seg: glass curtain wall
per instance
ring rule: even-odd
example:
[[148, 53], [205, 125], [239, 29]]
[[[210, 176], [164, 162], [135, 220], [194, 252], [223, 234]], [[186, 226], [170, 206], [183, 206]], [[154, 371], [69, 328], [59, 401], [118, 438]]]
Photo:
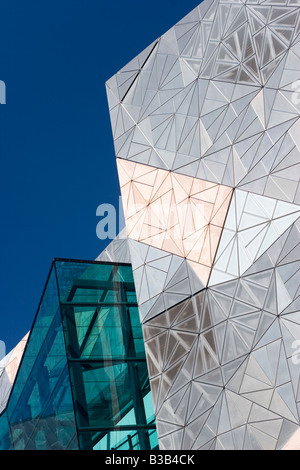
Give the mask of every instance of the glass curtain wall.
[[95, 449], [103, 450], [116, 449], [123, 450], [154, 449], [158, 446], [144, 347], [131, 266], [93, 262], [83, 262], [59, 259], [54, 261], [14, 386], [6, 409], [0, 418], [0, 448], [25, 449]]

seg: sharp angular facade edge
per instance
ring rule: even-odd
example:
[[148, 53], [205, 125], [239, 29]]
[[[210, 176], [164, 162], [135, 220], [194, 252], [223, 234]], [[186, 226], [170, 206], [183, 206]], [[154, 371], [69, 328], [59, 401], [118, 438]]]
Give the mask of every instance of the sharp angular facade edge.
[[31, 332], [0, 363], [0, 449], [93, 449], [230, 450], [265, 450], [300, 449], [300, 119], [300, 0], [203, 0], [195, 9], [107, 81], [106, 86], [126, 227], [94, 261], [54, 259]]
[[300, 368], [294, 350], [300, 339], [299, 286], [300, 252], [299, 216], [300, 212], [300, 140], [298, 83], [300, 78], [299, 19], [300, 1], [245, 1], [204, 0], [201, 4], [107, 82], [107, 91], [127, 232], [126, 246], [132, 263], [146, 350], [160, 449], [282, 449], [300, 425]]

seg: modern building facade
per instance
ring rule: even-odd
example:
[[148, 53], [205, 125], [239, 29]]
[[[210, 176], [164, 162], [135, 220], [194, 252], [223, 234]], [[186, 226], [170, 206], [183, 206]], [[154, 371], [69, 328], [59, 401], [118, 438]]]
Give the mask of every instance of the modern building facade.
[[131, 266], [127, 264], [54, 260], [41, 301], [5, 410], [0, 417], [0, 449], [27, 450], [93, 450], [122, 450], [155, 449], [158, 445], [142, 332], [139, 318]]
[[300, 338], [299, 291], [300, 250], [299, 127], [299, 1], [221, 0], [204, 0], [201, 4], [106, 83], [130, 253], [145, 343], [159, 439], [160, 449], [281, 449], [299, 427], [300, 397], [299, 381], [300, 369], [296, 352]]
[[0, 361], [0, 415], [6, 407], [11, 390], [23, 355], [24, 350], [27, 344], [28, 334], [26, 334], [24, 338], [19, 342], [15, 348]]
[[110, 448], [145, 449], [157, 447], [156, 428], [160, 450], [201, 449], [270, 450], [283, 449], [292, 437], [297, 442], [300, 424], [300, 343], [299, 282], [300, 254], [299, 119], [300, 91], [299, 0], [204, 0], [199, 6], [139, 55], [106, 83], [126, 228], [92, 264], [59, 260], [55, 262], [6, 407], [0, 418], [0, 438], [3, 446], [14, 448], [50, 448], [106, 449]]

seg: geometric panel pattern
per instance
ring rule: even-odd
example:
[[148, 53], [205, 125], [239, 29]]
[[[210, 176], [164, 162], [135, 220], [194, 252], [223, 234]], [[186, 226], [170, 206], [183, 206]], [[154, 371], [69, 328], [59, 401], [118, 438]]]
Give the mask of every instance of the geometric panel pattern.
[[202, 3], [107, 82], [107, 92], [125, 214], [128, 241], [144, 335], [160, 445], [161, 449], [282, 449], [300, 426], [300, 369], [295, 358], [295, 346], [300, 337], [300, 229], [300, 131], [298, 86], [300, 78], [300, 6], [297, 0], [204, 0]]
[[299, 6], [297, 2], [286, 2], [206, 0], [107, 82], [107, 89], [115, 147], [116, 157], [154, 166], [187, 175], [291, 202], [300, 202], [300, 195], [298, 183], [299, 165], [296, 152], [299, 147], [299, 102], [294, 85], [299, 78], [300, 67], [299, 38]]
[[209, 283], [211, 285], [238, 277], [244, 273], [272, 244], [300, 215], [300, 206], [297, 205], [239, 190], [235, 190], [226, 221], [225, 223]]
[[17, 344], [15, 348], [0, 361], [0, 413], [6, 406], [12, 386], [15, 380], [16, 375], [23, 355], [24, 350], [26, 346], [29, 333], [27, 333], [23, 339]]
[[128, 240], [126, 234], [126, 229], [124, 228], [112, 241], [103, 251], [96, 259], [96, 261], [110, 262], [127, 263], [131, 264], [130, 252], [128, 248]]
[[193, 294], [203, 289], [204, 287], [200, 280], [186, 259], [148, 245], [127, 238], [125, 228], [120, 233], [105, 249], [97, 258], [97, 261], [106, 261], [120, 263], [131, 263], [133, 271], [135, 284], [135, 288], [139, 306], [139, 312], [141, 320], [147, 319], [160, 313], [169, 307], [189, 297]]
[[295, 432], [291, 438], [283, 448], [283, 450], [300, 450], [300, 428]]
[[145, 165], [118, 159], [118, 169], [128, 237], [182, 257], [187, 259], [197, 274], [202, 284], [206, 286], [222, 230], [232, 193], [232, 188], [190, 177], [158, 169]]
[[277, 257], [272, 268], [245, 275], [237, 279], [209, 288], [146, 322], [143, 326], [151, 385], [155, 396], [157, 425], [162, 448], [191, 449], [272, 449], [281, 448], [291, 434], [298, 429], [300, 417], [300, 367], [293, 362], [293, 342], [300, 334], [299, 315], [296, 304], [300, 299], [300, 291], [298, 281], [300, 262], [290, 262], [284, 255], [286, 246], [299, 249], [300, 237], [299, 226], [289, 229], [274, 247]]
[[161, 449], [281, 449], [291, 435], [299, 429], [300, 415], [300, 368], [294, 357], [293, 343], [300, 338], [300, 289], [299, 285], [300, 265], [300, 220], [288, 228], [244, 274], [236, 279], [208, 288], [145, 322], [143, 328], [147, 354], [149, 374], [156, 408], [156, 420]]
[[203, 289], [204, 287], [199, 278], [191, 267], [187, 259], [178, 256], [143, 243], [128, 239], [129, 249], [130, 253], [138, 302], [140, 318], [144, 321], [164, 311], [168, 308], [182, 301]]

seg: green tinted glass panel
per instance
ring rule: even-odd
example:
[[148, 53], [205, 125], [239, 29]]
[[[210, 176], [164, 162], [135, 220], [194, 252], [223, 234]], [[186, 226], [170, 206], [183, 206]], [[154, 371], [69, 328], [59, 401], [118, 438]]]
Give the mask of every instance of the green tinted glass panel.
[[6, 412], [4, 412], [0, 417], [0, 450], [9, 450], [10, 448], [10, 442], [9, 431], [8, 420]]
[[6, 410], [0, 418], [0, 449], [11, 448], [16, 450], [55, 449], [155, 449], [158, 445], [142, 334], [131, 266], [103, 263], [73, 262], [69, 260], [54, 261], [40, 304]]
[[[80, 370], [78, 364], [71, 364], [72, 376], [77, 383], [81, 380], [83, 385], [83, 391], [79, 405], [79, 424], [85, 426], [87, 415], [88, 417], [88, 425], [95, 427], [102, 427], [113, 426], [117, 424], [125, 424], [124, 417], [130, 418], [131, 422], [126, 422], [126, 425], [133, 424], [137, 424], [135, 412], [129, 414], [129, 410], [134, 410], [134, 397], [137, 392], [137, 387], [141, 393], [141, 397], [150, 391], [147, 380], [148, 374], [145, 362], [135, 363], [133, 361], [127, 362], [121, 362], [112, 364], [107, 361], [89, 364], [81, 364]], [[139, 406], [144, 406], [142, 400]], [[144, 387], [140, 384], [145, 383]]]
[[[131, 442], [131, 448], [151, 449], [157, 445], [155, 426], [153, 419], [152, 399], [146, 399], [150, 392], [143, 337], [139, 316], [131, 266], [121, 265], [93, 264], [82, 272], [75, 265], [73, 270], [68, 268], [65, 272], [65, 263], [56, 264], [65, 336], [77, 419], [80, 447], [85, 449], [124, 448]], [[76, 273], [76, 278], [67, 277]], [[93, 433], [88, 432], [93, 428]]]
[[[111, 431], [104, 434], [99, 435], [97, 439], [98, 443], [94, 445], [93, 449], [96, 450], [108, 450], [106, 449], [115, 450], [143, 450], [143, 446], [140, 441], [139, 437], [139, 433], [135, 430], [128, 429], [123, 431]], [[149, 429], [144, 431], [147, 439], [150, 443], [151, 450], [158, 448], [158, 442], [157, 435], [155, 429]]]
[[77, 448], [76, 435], [76, 429], [72, 398], [61, 318], [55, 271], [52, 270], [35, 320], [7, 408], [7, 412], [11, 433], [11, 447], [16, 450], [29, 449], [50, 449]]

